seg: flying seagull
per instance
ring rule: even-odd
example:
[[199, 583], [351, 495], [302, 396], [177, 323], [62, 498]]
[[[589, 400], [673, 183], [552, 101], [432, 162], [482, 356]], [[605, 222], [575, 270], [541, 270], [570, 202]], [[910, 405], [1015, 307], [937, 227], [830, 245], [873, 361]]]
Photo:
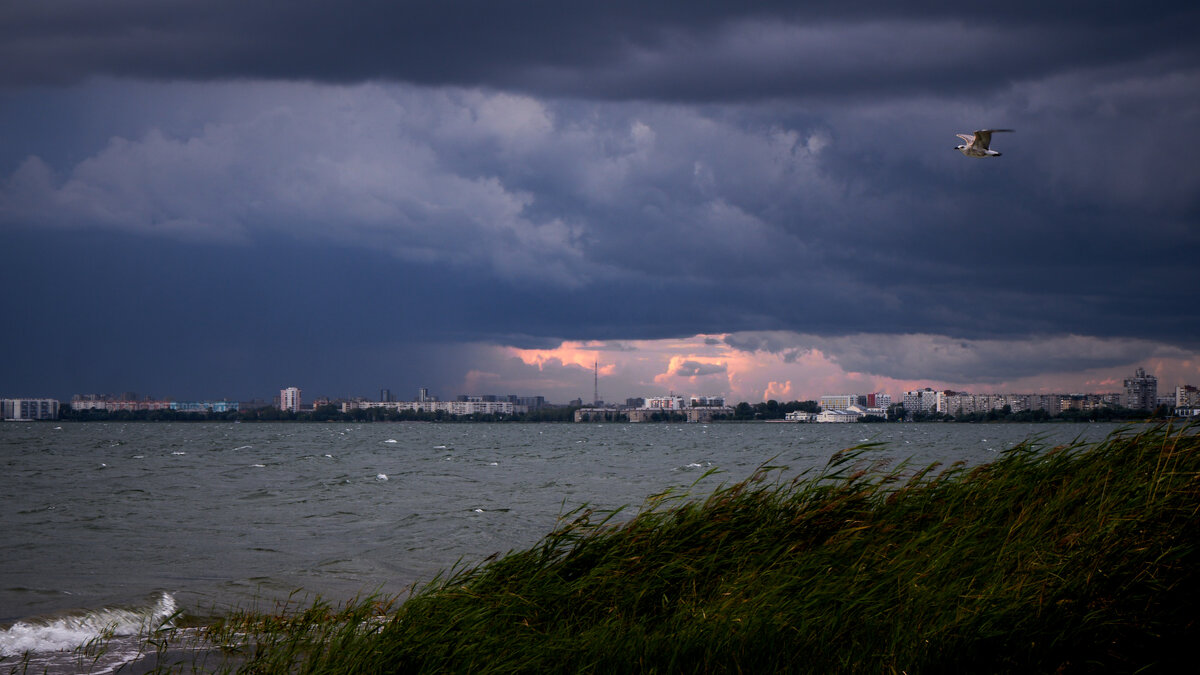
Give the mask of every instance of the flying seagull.
[[990, 142], [992, 134], [998, 132], [1012, 132], [1015, 130], [1009, 129], [986, 129], [974, 131], [974, 134], [955, 134], [965, 141], [966, 145], [960, 145], [955, 148], [960, 151], [966, 156], [971, 157], [987, 157], [1000, 156], [1002, 153], [995, 151], [989, 149]]

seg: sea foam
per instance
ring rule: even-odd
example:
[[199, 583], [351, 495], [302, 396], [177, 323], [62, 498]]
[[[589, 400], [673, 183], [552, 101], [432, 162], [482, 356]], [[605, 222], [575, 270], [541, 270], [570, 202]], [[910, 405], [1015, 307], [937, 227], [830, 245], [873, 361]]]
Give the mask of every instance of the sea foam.
[[139, 608], [108, 607], [76, 614], [17, 622], [5, 629], [0, 630], [0, 656], [6, 657], [19, 656], [26, 653], [42, 653], [76, 649], [98, 639], [110, 636], [127, 636], [147, 634], [158, 629], [170, 626], [170, 622], [176, 614], [176, 600], [168, 593], [161, 593], [152, 605]]

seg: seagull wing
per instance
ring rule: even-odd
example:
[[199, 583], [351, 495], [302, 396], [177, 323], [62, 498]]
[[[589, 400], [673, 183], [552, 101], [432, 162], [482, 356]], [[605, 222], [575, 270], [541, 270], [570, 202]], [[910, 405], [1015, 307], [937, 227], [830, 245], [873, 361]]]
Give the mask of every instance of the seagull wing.
[[1012, 132], [1012, 129], [985, 129], [975, 131], [976, 146], [983, 150], [989, 149], [991, 137], [991, 133], [1002, 132]]
[[976, 138], [972, 135], [968, 134], [956, 134], [956, 136], [960, 138], [968, 145], [972, 144]]

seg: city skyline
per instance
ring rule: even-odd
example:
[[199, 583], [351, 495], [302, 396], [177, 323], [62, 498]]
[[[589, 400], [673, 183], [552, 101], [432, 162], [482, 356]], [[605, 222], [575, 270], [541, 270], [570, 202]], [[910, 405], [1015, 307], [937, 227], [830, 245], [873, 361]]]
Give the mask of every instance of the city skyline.
[[[60, 397], [89, 392], [157, 392], [188, 400], [270, 397], [287, 385], [336, 397], [417, 390], [542, 395], [554, 400], [627, 397], [680, 391], [739, 400], [811, 400], [828, 393], [949, 389], [983, 393], [1116, 391], [1136, 367], [1156, 376], [1163, 390], [1200, 382], [1200, 307], [1189, 294], [1200, 253], [1200, 173], [1182, 148], [1200, 141], [1193, 113], [1200, 108], [1200, 11], [1188, 3], [1094, 7], [1086, 13], [1027, 1], [980, 9], [955, 3], [790, 6], [786, 3], [483, 2], [435, 5], [311, 2], [285, 13], [223, 0], [178, 3], [169, 10], [130, 0], [61, 6], [18, 0], [0, 11], [0, 124], [0, 288], [6, 289], [0, 344], [0, 395]], [[963, 158], [956, 133], [1005, 128], [1003, 158]]]
[[[899, 399], [926, 392], [931, 394], [989, 399], [1010, 396], [1049, 396], [1097, 398], [1138, 409], [1154, 409], [1160, 399], [1183, 396], [1186, 400], [1178, 404], [1186, 407], [1195, 406], [1197, 386], [1187, 384], [1159, 389], [1159, 378], [1140, 367], [1122, 380], [1120, 388], [1106, 391], [1024, 391], [1010, 390], [991, 392], [957, 390], [944, 388], [920, 387], [897, 392], [861, 390], [825, 393], [802, 400], [819, 403], [823, 408], [835, 407], [846, 408], [850, 399], [858, 400], [867, 407], [886, 406], [894, 396]], [[295, 412], [303, 408], [310, 409], [319, 402], [371, 402], [480, 401], [507, 401], [524, 406], [562, 405], [562, 401], [548, 400], [542, 395], [522, 395], [480, 391], [442, 395], [420, 386], [411, 398], [396, 397], [389, 387], [380, 387], [378, 397], [355, 395], [319, 393], [302, 396], [303, 388], [291, 386], [281, 389], [272, 399], [274, 407]], [[86, 394], [74, 393], [68, 401], [73, 405], [82, 404], [85, 409], [104, 408], [104, 402], [117, 402], [117, 409], [125, 409], [127, 404], [147, 403], [154, 404], [154, 409], [184, 409], [232, 405], [236, 407], [238, 402], [268, 404], [264, 398], [226, 397], [204, 401], [188, 401], [133, 392], [103, 393], [90, 392]], [[637, 394], [623, 398], [625, 407], [633, 405], [632, 401], [647, 401], [653, 399], [690, 399], [693, 405], [722, 405], [741, 401], [727, 400], [724, 395], [671, 390], [667, 395]], [[594, 403], [621, 406], [621, 397], [606, 401], [597, 396], [590, 400], [578, 397], [566, 403], [589, 406]], [[784, 399], [778, 402], [800, 402], [800, 398]], [[875, 403], [876, 397], [882, 397], [883, 404]], [[708, 400], [720, 400], [720, 404], [710, 404]], [[827, 403], [842, 400], [842, 404]]]

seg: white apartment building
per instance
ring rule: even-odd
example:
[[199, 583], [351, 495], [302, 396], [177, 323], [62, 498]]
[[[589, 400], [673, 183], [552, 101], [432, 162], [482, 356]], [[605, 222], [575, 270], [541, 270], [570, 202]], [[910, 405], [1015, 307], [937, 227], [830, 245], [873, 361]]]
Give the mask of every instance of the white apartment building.
[[57, 419], [59, 415], [59, 401], [55, 399], [44, 399], [23, 398], [19, 399], [0, 399], [0, 419], [11, 421]]
[[294, 413], [298, 413], [301, 405], [301, 389], [294, 387], [288, 387], [280, 391], [280, 409], [286, 411], [290, 411]]
[[962, 392], [944, 391], [937, 394], [937, 412], [954, 416], [984, 413], [994, 410], [999, 410], [1008, 405], [1013, 412], [1020, 412], [1030, 409], [1028, 399], [1025, 395], [1005, 394], [971, 394]]
[[674, 411], [680, 411], [684, 409], [684, 399], [680, 396], [667, 396], [665, 397], [650, 397], [645, 399], [642, 409]]
[[937, 392], [928, 387], [923, 389], [905, 392], [903, 402], [903, 406], [908, 414], [933, 412], [937, 410]]
[[823, 410], [845, 410], [858, 403], [858, 396], [853, 394], [844, 394], [842, 395], [825, 395], [820, 397], [818, 404]]
[[1200, 407], [1200, 389], [1194, 386], [1188, 385], [1185, 385], [1176, 387], [1176, 392], [1174, 405], [1177, 407]]

